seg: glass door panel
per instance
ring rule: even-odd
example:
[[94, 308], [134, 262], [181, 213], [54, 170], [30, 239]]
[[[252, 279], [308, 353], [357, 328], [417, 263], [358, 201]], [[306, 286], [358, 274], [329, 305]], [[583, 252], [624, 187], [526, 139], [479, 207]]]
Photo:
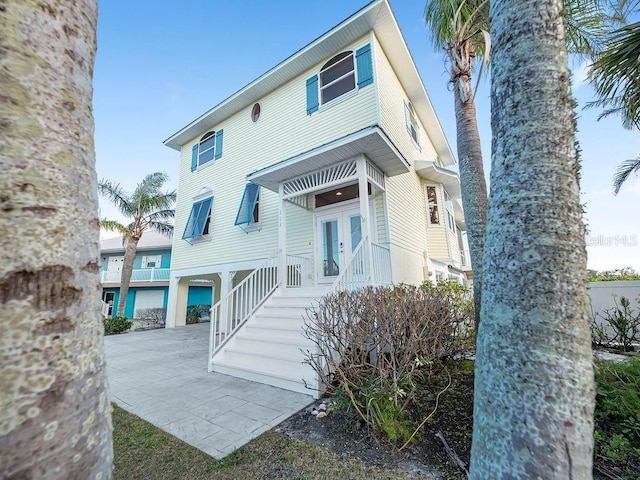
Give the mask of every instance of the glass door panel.
[[322, 251], [323, 273], [324, 277], [334, 277], [340, 274], [340, 251], [339, 247], [341, 243], [339, 239], [338, 224], [338, 219], [332, 219], [321, 222], [322, 244]]

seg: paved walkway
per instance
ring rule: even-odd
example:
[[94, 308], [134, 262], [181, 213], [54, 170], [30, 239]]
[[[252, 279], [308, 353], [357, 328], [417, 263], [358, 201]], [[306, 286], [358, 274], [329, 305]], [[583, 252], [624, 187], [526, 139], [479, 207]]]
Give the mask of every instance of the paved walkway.
[[281, 422], [314, 400], [309, 396], [217, 373], [207, 373], [209, 322], [170, 329], [160, 329], [105, 337], [108, 375], [112, 402], [216, 458], [220, 459]]

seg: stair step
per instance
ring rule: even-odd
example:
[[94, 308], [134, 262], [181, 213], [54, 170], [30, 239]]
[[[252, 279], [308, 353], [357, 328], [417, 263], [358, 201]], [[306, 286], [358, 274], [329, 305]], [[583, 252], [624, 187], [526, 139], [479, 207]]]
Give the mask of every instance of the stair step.
[[265, 354], [282, 355], [287, 356], [302, 355], [301, 350], [311, 350], [315, 344], [306, 339], [302, 339], [299, 341], [278, 341], [261, 339], [244, 336], [236, 336], [236, 345], [232, 348], [242, 351], [253, 352]]
[[318, 398], [318, 391], [307, 388], [301, 379], [292, 379], [284, 376], [253, 370], [255, 369], [226, 364], [223, 362], [215, 362], [212, 366], [212, 371], [232, 376], [246, 379], [255, 382], [269, 385]]
[[304, 318], [306, 312], [306, 308], [286, 306], [276, 305], [266, 305], [262, 310], [258, 312], [257, 316], [271, 317], [284, 318], [300, 319]]

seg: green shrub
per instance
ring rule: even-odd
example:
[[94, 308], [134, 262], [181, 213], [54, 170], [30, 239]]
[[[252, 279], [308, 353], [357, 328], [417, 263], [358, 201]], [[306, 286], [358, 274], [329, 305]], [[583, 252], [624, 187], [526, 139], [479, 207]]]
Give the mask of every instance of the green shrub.
[[186, 324], [192, 324], [199, 323], [202, 319], [204, 317], [208, 316], [209, 312], [210, 305], [200, 304], [196, 305], [191, 305], [187, 307], [186, 316]]
[[[634, 351], [634, 344], [640, 343], [640, 308], [635, 310], [631, 306], [631, 302], [626, 297], [621, 296], [619, 302], [614, 295], [615, 308], [606, 309], [601, 313], [595, 313], [592, 317], [590, 326], [593, 344], [603, 346], [622, 349], [624, 351]], [[640, 298], [636, 301], [640, 307]], [[601, 320], [596, 319], [599, 316]]]
[[133, 324], [133, 322], [125, 317], [121, 316], [117, 316], [110, 318], [105, 318], [103, 321], [104, 327], [104, 331], [106, 335], [112, 334], [116, 334], [125, 332], [131, 328]]
[[595, 419], [594, 448], [594, 455], [596, 459], [613, 465], [624, 474], [639, 474], [637, 468], [640, 467], [640, 357], [634, 357], [624, 362], [618, 363], [603, 361], [596, 361], [595, 377], [597, 390]]

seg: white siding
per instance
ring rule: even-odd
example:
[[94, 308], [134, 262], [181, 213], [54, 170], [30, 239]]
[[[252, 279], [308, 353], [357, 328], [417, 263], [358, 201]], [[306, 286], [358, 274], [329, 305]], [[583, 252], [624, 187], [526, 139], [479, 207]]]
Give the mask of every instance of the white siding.
[[[261, 118], [254, 124], [251, 119], [252, 103], [212, 129], [224, 129], [223, 154], [220, 159], [213, 161], [194, 172], [190, 171], [192, 145], [199, 139], [194, 139], [182, 147], [179, 176], [175, 229], [172, 258], [172, 269], [177, 269], [268, 257], [278, 249], [278, 207], [277, 194], [261, 189], [260, 218], [263, 227], [261, 231], [247, 234], [233, 224], [243, 191], [246, 174], [286, 159], [376, 123], [375, 89], [373, 84], [345, 95], [343, 99], [310, 115], [306, 114], [306, 79], [317, 73], [322, 65], [315, 67], [259, 100], [261, 107]], [[204, 187], [214, 190], [215, 197], [212, 209], [211, 242], [191, 245], [181, 239], [194, 197]], [[312, 221], [304, 220], [308, 216], [303, 210], [288, 206], [288, 230], [295, 233], [290, 253], [302, 253], [309, 251], [308, 242], [312, 237], [312, 230], [301, 235], [302, 224], [312, 225]], [[344, 49], [355, 49], [368, 43], [369, 35]]]

